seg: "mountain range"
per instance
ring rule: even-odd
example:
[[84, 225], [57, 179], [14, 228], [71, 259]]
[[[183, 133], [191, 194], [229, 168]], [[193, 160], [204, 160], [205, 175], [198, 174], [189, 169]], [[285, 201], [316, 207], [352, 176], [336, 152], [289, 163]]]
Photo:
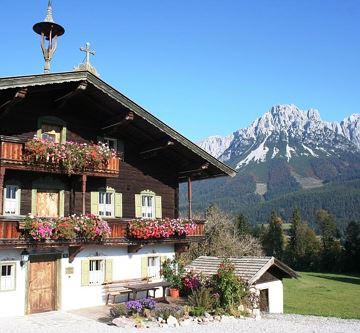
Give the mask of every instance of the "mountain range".
[[[320, 208], [328, 209], [341, 221], [360, 217], [360, 211], [355, 206], [360, 200], [360, 169], [360, 114], [354, 114], [339, 122], [328, 122], [321, 119], [319, 112], [315, 108], [304, 111], [292, 105], [275, 105], [262, 116], [256, 119], [249, 127], [238, 130], [227, 136], [210, 136], [197, 144], [206, 151], [238, 171], [238, 175], [232, 179], [228, 178], [203, 181], [193, 184], [193, 206], [195, 210], [203, 210], [211, 203], [216, 203], [222, 208], [237, 213], [245, 213], [252, 223], [263, 223], [271, 209], [276, 209], [286, 220], [295, 206], [301, 209], [306, 219], [313, 223], [314, 212]], [[347, 205], [343, 202], [346, 196], [342, 192], [344, 187], [355, 191]], [[341, 207], [347, 207], [348, 212], [334, 204], [334, 200], [341, 202]], [[317, 199], [316, 204], [310, 200], [314, 195]], [[185, 206], [184, 194], [182, 193], [182, 206]], [[333, 193], [333, 197], [329, 197], [329, 193]]]

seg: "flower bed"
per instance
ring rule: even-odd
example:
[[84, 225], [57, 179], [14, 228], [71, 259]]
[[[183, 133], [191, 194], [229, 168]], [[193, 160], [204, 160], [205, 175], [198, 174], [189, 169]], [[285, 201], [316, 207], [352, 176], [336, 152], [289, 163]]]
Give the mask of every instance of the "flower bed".
[[37, 138], [34, 138], [25, 144], [24, 154], [25, 158], [30, 164], [46, 166], [50, 168], [61, 168], [69, 175], [77, 172], [81, 172], [87, 170], [93, 170], [106, 169], [108, 162], [112, 157], [116, 157], [115, 151], [111, 149], [104, 143], [92, 144], [69, 142], [63, 143], [63, 144]]
[[196, 224], [190, 220], [172, 219], [166, 218], [161, 220], [135, 220], [128, 223], [127, 230], [127, 235], [129, 238], [142, 239], [154, 239], [176, 237], [184, 237], [190, 234], [196, 228]]
[[107, 223], [107, 222], [96, 216], [91, 214], [87, 214], [78, 216], [74, 215], [67, 217], [51, 218], [27, 216], [24, 220], [25, 224], [24, 228], [26, 236], [31, 239], [39, 241], [46, 240], [74, 240], [76, 239], [86, 241], [100, 241], [110, 236], [111, 230]]

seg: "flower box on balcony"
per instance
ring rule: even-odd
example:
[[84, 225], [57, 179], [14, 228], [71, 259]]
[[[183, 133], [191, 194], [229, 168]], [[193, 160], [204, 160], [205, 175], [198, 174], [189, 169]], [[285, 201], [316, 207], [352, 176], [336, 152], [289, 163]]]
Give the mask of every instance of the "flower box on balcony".
[[160, 220], [149, 220], [145, 219], [135, 220], [128, 222], [127, 229], [127, 237], [129, 238], [146, 240], [149, 239], [155, 239], [174, 238], [185, 237], [191, 233], [196, 228], [196, 224], [190, 220], [172, 219], [167, 218]]
[[31, 165], [38, 166], [45, 166], [50, 169], [59, 168], [68, 174], [71, 174], [88, 171], [99, 171], [108, 169], [109, 161], [116, 157], [116, 153], [105, 144], [101, 143], [97, 144], [77, 143], [73, 142], [59, 143], [35, 138], [25, 143], [24, 152], [24, 157], [26, 162]]
[[91, 214], [87, 214], [78, 216], [74, 215], [67, 217], [52, 218], [27, 216], [24, 220], [24, 224], [23, 231], [26, 238], [36, 241], [55, 240], [70, 241], [74, 240], [83, 242], [90, 241], [102, 241], [110, 236], [111, 230], [107, 223], [107, 222], [96, 216]]

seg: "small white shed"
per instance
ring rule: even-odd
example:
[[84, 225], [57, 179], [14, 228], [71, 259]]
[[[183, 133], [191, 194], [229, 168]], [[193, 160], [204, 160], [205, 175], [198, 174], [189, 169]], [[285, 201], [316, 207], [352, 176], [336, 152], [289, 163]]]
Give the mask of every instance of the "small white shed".
[[[298, 276], [296, 272], [279, 260], [273, 257], [255, 257], [246, 256], [242, 257], [229, 258], [234, 265], [236, 274], [238, 276], [249, 286], [250, 290], [255, 291], [259, 296], [259, 307], [262, 312], [277, 313], [283, 313], [283, 278], [297, 278]], [[216, 273], [223, 258], [218, 257], [200, 256], [187, 266], [189, 270], [207, 275], [212, 275]]]

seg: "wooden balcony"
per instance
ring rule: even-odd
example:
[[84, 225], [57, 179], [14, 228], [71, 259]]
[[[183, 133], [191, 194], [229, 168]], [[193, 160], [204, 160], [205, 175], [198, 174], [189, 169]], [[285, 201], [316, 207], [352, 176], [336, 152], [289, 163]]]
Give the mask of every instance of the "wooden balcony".
[[[0, 136], [0, 167], [4, 167], [8, 169], [14, 169], [32, 171], [54, 173], [66, 173], [60, 166], [58, 167], [44, 163], [33, 163], [24, 155], [24, 149], [25, 141], [14, 137]], [[106, 167], [94, 170], [89, 168], [75, 173], [74, 174], [104, 177], [118, 177], [120, 166], [120, 158], [116, 157], [110, 159], [107, 164]]]
[[[127, 238], [127, 224], [133, 219], [113, 219], [108, 221], [111, 231], [111, 236], [99, 244], [110, 246], [113, 245], [141, 246], [145, 244], [170, 243], [187, 243], [200, 241], [205, 235], [205, 220], [195, 220], [196, 227], [190, 234], [185, 237], [174, 237], [158, 239], [152, 239], [144, 240]], [[10, 247], [17, 248], [30, 247], [45, 247], [68, 246], [84, 246], [88, 244], [92, 244], [95, 242], [73, 240], [69, 241], [65, 240], [57, 240], [37, 241], [29, 240], [24, 237], [22, 219], [15, 219], [11, 217], [4, 217], [0, 217], [0, 247]]]

